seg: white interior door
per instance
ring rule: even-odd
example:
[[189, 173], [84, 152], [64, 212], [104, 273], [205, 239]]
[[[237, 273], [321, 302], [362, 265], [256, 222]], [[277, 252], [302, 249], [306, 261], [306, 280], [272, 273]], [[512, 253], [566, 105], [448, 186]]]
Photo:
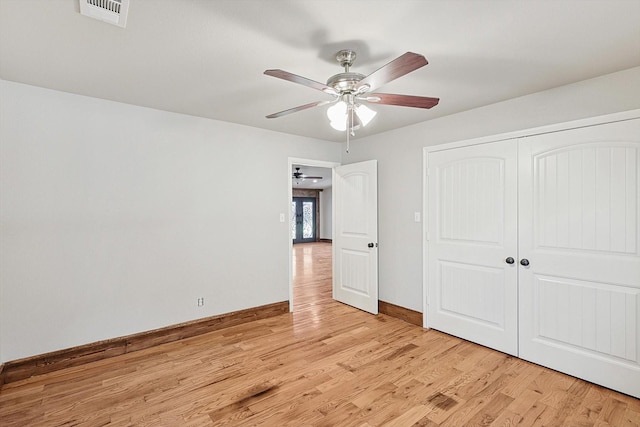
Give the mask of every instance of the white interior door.
[[374, 314], [378, 314], [378, 247], [377, 194], [377, 160], [363, 162], [334, 167], [333, 179], [334, 215], [333, 222], [334, 226], [333, 249], [334, 253], [333, 276], [333, 291], [334, 299]]
[[517, 355], [518, 324], [517, 301], [517, 170], [517, 140], [504, 141], [427, 153], [428, 245], [427, 326], [512, 354]]
[[528, 267], [520, 266], [520, 357], [635, 396], [640, 398], [640, 119], [523, 138], [520, 147], [519, 176], [520, 216], [520, 258], [528, 260]]

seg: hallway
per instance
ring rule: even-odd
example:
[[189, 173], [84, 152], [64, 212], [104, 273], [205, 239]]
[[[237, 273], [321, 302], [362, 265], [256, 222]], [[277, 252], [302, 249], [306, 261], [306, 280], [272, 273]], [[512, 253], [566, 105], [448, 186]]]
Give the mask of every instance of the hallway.
[[302, 243], [293, 245], [293, 292], [294, 306], [292, 311], [296, 312], [317, 307], [332, 301], [332, 243], [316, 242], [314, 243]]

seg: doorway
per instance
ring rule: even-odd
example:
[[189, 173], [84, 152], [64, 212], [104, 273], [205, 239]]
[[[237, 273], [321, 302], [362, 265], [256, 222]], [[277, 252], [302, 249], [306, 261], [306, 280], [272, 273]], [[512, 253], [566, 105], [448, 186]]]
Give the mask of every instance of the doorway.
[[[314, 238], [308, 241], [314, 242], [318, 240], [323, 242], [332, 240], [332, 196], [331, 187], [332, 169], [340, 164], [336, 162], [332, 162], [310, 159], [289, 158], [288, 165], [288, 201], [289, 206], [288, 208], [290, 219], [289, 227], [287, 231], [289, 236], [289, 254], [288, 258], [289, 268], [289, 297], [290, 311], [294, 312], [294, 299], [293, 276], [294, 267], [293, 263], [294, 253], [294, 230], [298, 230], [300, 226], [297, 224], [296, 215], [293, 206], [293, 196], [294, 188], [301, 188], [309, 184], [310, 188], [322, 189], [318, 198], [311, 198], [320, 202], [311, 210], [316, 212], [320, 211], [320, 222], [316, 216], [313, 221], [316, 225]], [[301, 172], [307, 175], [318, 176], [322, 175], [325, 178], [319, 182], [313, 183], [313, 179], [306, 182], [293, 178], [293, 174], [299, 166]], [[303, 218], [302, 231], [304, 240], [304, 208], [298, 212], [303, 212]], [[323, 174], [317, 168], [325, 169]], [[333, 256], [331, 253], [331, 264], [333, 264]]]

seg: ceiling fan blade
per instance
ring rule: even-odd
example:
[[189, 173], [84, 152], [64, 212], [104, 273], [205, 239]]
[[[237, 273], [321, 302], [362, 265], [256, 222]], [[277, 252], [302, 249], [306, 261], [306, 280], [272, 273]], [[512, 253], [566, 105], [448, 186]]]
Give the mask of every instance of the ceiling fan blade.
[[264, 74], [303, 85], [329, 94], [337, 96], [338, 94], [335, 89], [322, 83], [299, 76], [283, 70], [276, 69], [265, 70]]
[[363, 100], [374, 103], [380, 104], [402, 106], [427, 109], [436, 106], [439, 102], [439, 98], [435, 98], [418, 96], [394, 94], [376, 93], [372, 93], [365, 97], [359, 97], [358, 100]]
[[301, 178], [305, 179], [309, 179], [316, 180], [323, 179], [323, 177], [315, 176], [304, 176]]
[[428, 64], [426, 58], [422, 55], [410, 52], [406, 52], [406, 53], [388, 63], [361, 80], [356, 86], [356, 90], [368, 86], [368, 90], [373, 90], [400, 77], [409, 73]]
[[323, 100], [325, 101], [319, 101], [292, 108], [275, 113], [266, 116], [266, 118], [277, 118], [293, 113], [301, 111], [315, 107], [325, 105], [334, 101]]

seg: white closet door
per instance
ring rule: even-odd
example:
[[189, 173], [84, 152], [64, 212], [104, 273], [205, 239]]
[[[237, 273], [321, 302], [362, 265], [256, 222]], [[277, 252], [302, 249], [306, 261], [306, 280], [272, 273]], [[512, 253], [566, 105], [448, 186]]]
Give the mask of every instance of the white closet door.
[[527, 267], [519, 266], [520, 305], [520, 357], [640, 398], [640, 120], [626, 121], [524, 138], [519, 145], [519, 257], [530, 261]]
[[505, 261], [510, 257], [517, 261], [517, 140], [505, 141], [429, 153], [427, 160], [428, 190], [428, 290], [427, 323], [429, 327], [512, 354], [517, 356], [517, 334], [518, 330], [517, 307], [517, 263], [510, 264]]

